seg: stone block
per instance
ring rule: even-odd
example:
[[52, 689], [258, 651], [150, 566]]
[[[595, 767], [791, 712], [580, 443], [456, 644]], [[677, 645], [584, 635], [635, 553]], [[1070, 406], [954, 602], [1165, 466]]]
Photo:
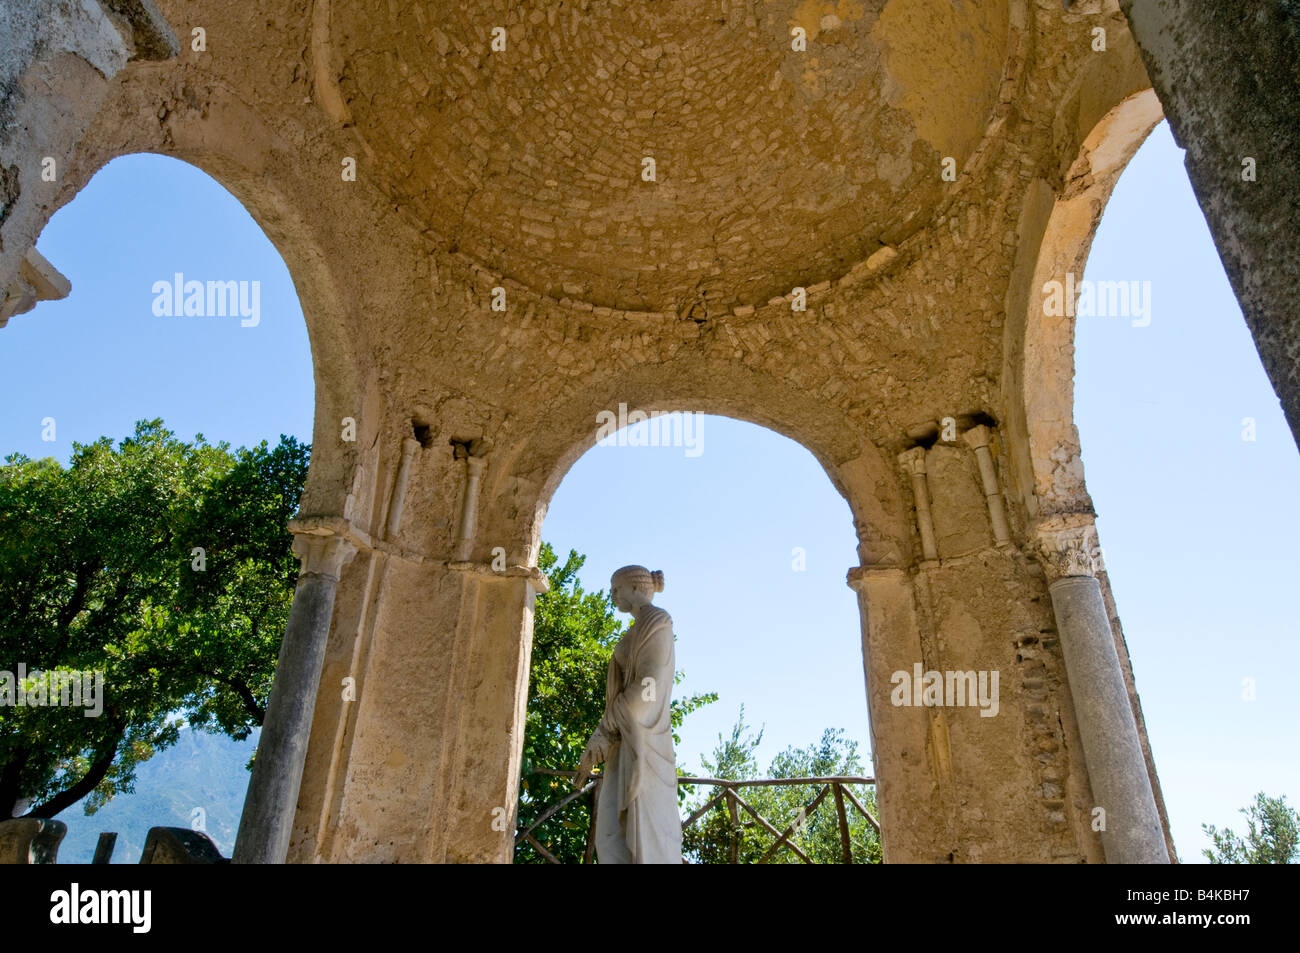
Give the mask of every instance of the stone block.
[[58, 847], [67, 831], [66, 824], [58, 820], [39, 818], [17, 818], [0, 822], [0, 864], [56, 864]]
[[186, 828], [166, 827], [154, 827], [149, 830], [140, 863], [145, 864], [216, 864], [229, 863], [229, 859], [222, 856], [210, 838], [204, 833]]

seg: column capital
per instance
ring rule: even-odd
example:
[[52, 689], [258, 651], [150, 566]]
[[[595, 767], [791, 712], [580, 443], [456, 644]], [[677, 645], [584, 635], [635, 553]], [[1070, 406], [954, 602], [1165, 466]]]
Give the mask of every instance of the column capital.
[[324, 517], [290, 520], [288, 527], [290, 532], [294, 534], [293, 551], [301, 561], [300, 576], [312, 574], [326, 576], [337, 580], [343, 566], [356, 554], [358, 546], [346, 520]]
[[963, 432], [960, 437], [971, 449], [976, 450], [990, 446], [993, 431], [986, 425], [978, 425]]
[[1062, 578], [1096, 576], [1103, 568], [1095, 526], [1090, 516], [1084, 521], [1077, 517], [1040, 524], [1036, 529], [1036, 553], [1051, 583]]
[[925, 463], [925, 447], [916, 446], [899, 454], [898, 458], [899, 464], [903, 471], [910, 475], [922, 475], [926, 474]]

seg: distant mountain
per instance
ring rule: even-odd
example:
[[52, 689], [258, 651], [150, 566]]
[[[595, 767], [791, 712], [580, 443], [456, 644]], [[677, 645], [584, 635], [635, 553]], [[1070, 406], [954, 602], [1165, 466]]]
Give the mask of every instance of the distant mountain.
[[194, 731], [185, 727], [176, 743], [137, 768], [134, 793], [116, 796], [93, 815], [87, 817], [79, 803], [57, 816], [69, 829], [58, 850], [58, 863], [90, 863], [100, 831], [118, 832], [112, 863], [139, 863], [148, 829], [157, 825], [200, 829], [209, 835], [224, 856], [231, 856], [250, 773], [246, 767], [256, 748], [258, 733], [239, 743], [226, 736]]

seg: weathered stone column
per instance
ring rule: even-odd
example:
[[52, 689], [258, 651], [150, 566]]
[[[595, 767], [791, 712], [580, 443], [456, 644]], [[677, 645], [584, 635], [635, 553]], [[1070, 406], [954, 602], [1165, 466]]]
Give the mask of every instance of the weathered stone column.
[[412, 463], [421, 446], [418, 440], [412, 437], [408, 437], [403, 440], [401, 457], [394, 483], [387, 521], [385, 539], [390, 540], [396, 539], [400, 525]]
[[356, 552], [353, 542], [312, 521], [291, 521], [290, 528], [295, 534], [293, 549], [303, 562], [281, 649], [232, 859], [237, 863], [283, 863], [288, 849], [323, 660], [333, 612], [336, 588], [342, 567]]
[[1095, 529], [1090, 521], [1079, 525], [1053, 524], [1039, 527], [1039, 548], [1049, 581], [1049, 588], [1095, 806], [1105, 812], [1096, 816], [1107, 863], [1168, 863], [1170, 859], [1098, 579], [1094, 555], [1097, 551]]
[[975, 452], [996, 545], [1001, 547], [1011, 545], [1011, 536], [990, 447], [991, 429], [983, 424], [967, 430], [962, 436], [964, 442]]
[[934, 561], [938, 559], [938, 555], [930, 504], [930, 499], [926, 477], [925, 448], [917, 446], [910, 449], [899, 455], [899, 465], [909, 475], [914, 493], [917, 524], [922, 546], [923, 558], [927, 561]]
[[458, 536], [454, 556], [455, 561], [468, 561], [472, 549], [477, 522], [477, 514], [479, 491], [486, 464], [485, 458], [480, 455], [474, 455], [457, 448], [457, 459], [465, 458], [466, 474], [460, 512]]

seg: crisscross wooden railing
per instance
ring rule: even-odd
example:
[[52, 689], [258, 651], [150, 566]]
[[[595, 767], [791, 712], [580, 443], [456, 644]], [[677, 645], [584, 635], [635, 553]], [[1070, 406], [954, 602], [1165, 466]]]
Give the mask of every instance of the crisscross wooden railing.
[[[724, 804], [730, 816], [729, 863], [738, 863], [741, 827], [756, 825], [776, 838], [757, 862], [766, 863], [781, 849], [789, 850], [806, 863], [815, 863], [792, 839], [830, 794], [835, 806], [840, 842], [842, 863], [853, 864], [848, 812], [849, 805], [865, 818], [876, 833], [880, 832], [879, 822], [852, 791], [850, 785], [874, 785], [874, 778], [854, 776], [780, 778], [741, 780], [679, 776], [678, 786], [706, 785], [721, 788], [681, 823], [684, 831], [705, 816], [709, 810]], [[563, 863], [533, 836], [536, 830], [566, 807], [591, 793], [590, 821], [582, 863], [590, 864], [594, 856], [598, 793], [601, 777], [594, 774], [585, 785], [548, 807], [531, 822], [516, 832], [515, 847], [527, 843], [549, 863]], [[738, 789], [763, 786], [817, 786], [819, 790], [782, 829], [763, 816], [738, 793]], [[539, 769], [532, 773], [573, 779], [577, 772]], [[740, 809], [754, 819], [745, 823], [740, 820]]]

